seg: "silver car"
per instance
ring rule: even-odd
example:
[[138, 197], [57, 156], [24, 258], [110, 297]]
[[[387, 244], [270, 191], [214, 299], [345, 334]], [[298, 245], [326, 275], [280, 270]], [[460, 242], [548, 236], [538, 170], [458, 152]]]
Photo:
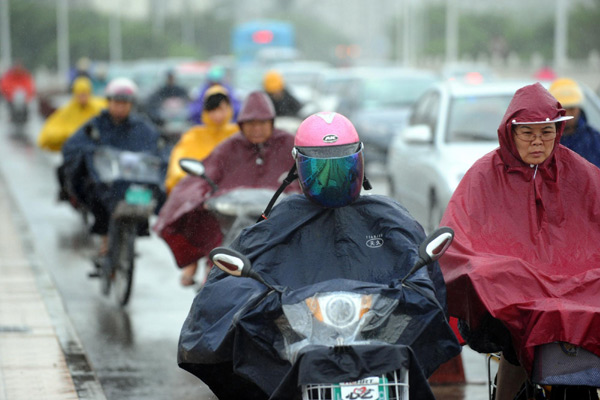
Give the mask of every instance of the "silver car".
[[[390, 196], [397, 198], [423, 226], [428, 233], [437, 227], [452, 193], [465, 173], [475, 161], [498, 146], [497, 129], [508, 106], [516, 90], [533, 82], [527, 81], [498, 81], [475, 84], [447, 81], [436, 84], [421, 97], [412, 110], [408, 126], [398, 133], [394, 138], [388, 152], [387, 170], [390, 181]], [[590, 123], [594, 126], [600, 119], [600, 109], [598, 98], [589, 90], [583, 90], [586, 98], [584, 107]]]

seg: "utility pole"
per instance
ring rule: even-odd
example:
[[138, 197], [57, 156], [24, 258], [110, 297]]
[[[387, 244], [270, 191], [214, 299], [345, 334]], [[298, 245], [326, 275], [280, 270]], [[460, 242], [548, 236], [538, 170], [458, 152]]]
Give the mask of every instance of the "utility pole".
[[9, 0], [0, 0], [0, 40], [1, 52], [0, 73], [5, 71], [7, 69], [12, 65], [11, 52], [11, 44], [10, 21]]
[[182, 42], [190, 46], [193, 46], [195, 41], [195, 33], [194, 18], [194, 14], [191, 8], [190, 0], [182, 0], [182, 7], [180, 11], [182, 28]]
[[120, 11], [117, 7], [111, 15], [109, 19], [109, 57], [111, 62], [118, 62], [122, 60], [122, 37], [121, 30]]
[[458, 5], [455, 0], [446, 0], [446, 63], [456, 62], [458, 58], [458, 14]]
[[67, 0], [57, 0], [57, 63], [60, 79], [68, 80], [69, 68], [70, 64], [69, 43], [68, 5]]
[[556, 7], [554, 39], [554, 68], [558, 73], [562, 73], [562, 72], [566, 66], [567, 56], [567, 45], [566, 47], [567, 40], [568, 10], [566, 0], [555, 0]]
[[153, 17], [153, 31], [154, 35], [159, 36], [164, 34], [165, 30], [165, 8], [166, 2], [162, 0], [152, 0], [151, 5], [152, 3], [152, 8], [151, 12]]
[[412, 29], [411, 18], [411, 0], [403, 0], [403, 15], [404, 19], [403, 40], [403, 63], [405, 67], [411, 66], [411, 33]]

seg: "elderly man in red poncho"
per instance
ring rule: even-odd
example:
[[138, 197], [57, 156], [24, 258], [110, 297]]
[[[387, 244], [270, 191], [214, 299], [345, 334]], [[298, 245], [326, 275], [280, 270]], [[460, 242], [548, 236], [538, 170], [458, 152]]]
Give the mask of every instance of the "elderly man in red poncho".
[[[184, 177], [174, 188], [162, 209], [154, 229], [167, 243], [172, 251], [178, 266], [184, 270], [181, 281], [182, 285], [187, 286], [194, 284], [194, 277], [198, 260], [208, 254], [210, 250], [221, 244], [223, 237], [218, 220], [212, 212], [204, 209], [205, 202], [211, 197], [221, 195], [235, 188], [244, 187], [278, 189], [294, 162], [292, 152], [294, 137], [288, 133], [274, 128], [275, 109], [269, 97], [263, 92], [256, 91], [249, 94], [242, 106], [237, 122], [241, 130], [217, 146], [203, 162], [206, 170], [205, 175], [214, 181], [219, 189], [213, 194], [210, 184], [202, 178], [191, 176]], [[294, 183], [285, 190], [299, 192], [299, 185]]]
[[[553, 342], [568, 342], [600, 357], [600, 170], [572, 151], [559, 144], [567, 117], [560, 103], [538, 83], [519, 89], [514, 96], [498, 129], [499, 147], [478, 160], [465, 175], [450, 201], [441, 223], [454, 229], [456, 234], [453, 245], [440, 261], [447, 287], [449, 313], [461, 320], [462, 333], [473, 348], [493, 342], [497, 349], [483, 348], [479, 351], [504, 351], [498, 377], [498, 400], [500, 395], [503, 365], [508, 366], [505, 382], [520, 384], [527, 373], [531, 376], [536, 346]], [[511, 364], [521, 364], [520, 381]]]

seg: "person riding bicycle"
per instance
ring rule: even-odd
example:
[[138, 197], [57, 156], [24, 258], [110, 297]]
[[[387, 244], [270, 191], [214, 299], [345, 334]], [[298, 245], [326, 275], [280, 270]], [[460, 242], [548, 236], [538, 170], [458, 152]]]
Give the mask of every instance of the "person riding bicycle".
[[35, 97], [36, 89], [34, 80], [31, 74], [20, 61], [16, 61], [12, 67], [10, 68], [0, 76], [0, 94], [6, 101], [10, 111], [11, 121], [16, 117], [16, 111], [14, 103], [17, 100], [16, 97], [21, 92], [24, 96], [24, 101], [28, 104]]
[[152, 93], [149, 97], [145, 105], [146, 112], [152, 121], [159, 126], [162, 126], [165, 122], [160, 113], [161, 105], [162, 107], [164, 101], [170, 98], [175, 98], [180, 99], [187, 105], [190, 100], [188, 92], [184, 87], [180, 86], [176, 83], [176, 78], [175, 71], [169, 70], [166, 74], [166, 82]]
[[179, 160], [182, 158], [193, 158], [201, 160], [208, 156], [213, 149], [220, 143], [235, 133], [239, 131], [238, 125], [230, 122], [233, 114], [228, 93], [226, 89], [219, 85], [215, 85], [206, 91], [204, 99], [204, 110], [202, 114], [202, 118], [203, 124], [194, 126], [184, 133], [171, 152], [165, 185], [168, 194], [179, 181], [187, 175], [179, 166]]
[[[72, 98], [68, 103], [51, 114], [46, 120], [38, 137], [37, 142], [38, 146], [45, 150], [56, 152], [61, 150], [64, 143], [71, 136], [86, 122], [93, 117], [99, 114], [107, 105], [107, 101], [103, 98], [96, 97], [92, 96], [92, 84], [89, 78], [81, 76], [74, 80], [72, 87]], [[64, 183], [64, 165], [57, 167], [57, 176], [59, 184], [59, 200], [72, 200], [66, 190]]]
[[241, 109], [241, 103], [231, 85], [226, 82], [226, 71], [221, 65], [212, 65], [207, 73], [206, 80], [202, 87], [199, 89], [198, 94], [190, 103], [188, 109], [188, 119], [192, 122], [198, 124], [203, 124], [202, 115], [204, 108], [204, 100], [206, 91], [216, 85], [226, 88], [233, 112], [232, 117], [232, 122], [236, 121]]
[[[314, 283], [343, 279], [390, 285], [398, 284], [416, 262], [419, 244], [426, 237], [423, 228], [399, 203], [383, 195], [361, 195], [361, 188], [371, 188], [364, 175], [364, 156], [363, 145], [352, 123], [343, 115], [331, 112], [321, 112], [310, 116], [301, 123], [295, 136], [293, 153], [297, 175], [303, 194], [293, 194], [282, 200], [262, 221], [243, 230], [231, 246], [247, 256], [255, 270], [279, 285], [294, 290]], [[220, 399], [232, 399], [244, 392], [244, 398], [258, 399], [267, 398], [289, 366], [273, 354], [272, 348], [257, 352], [244, 344], [233, 333], [244, 312], [259, 312], [269, 288], [254, 280], [231, 277], [219, 270], [213, 268], [205, 285], [195, 298], [180, 335], [178, 359], [179, 366], [202, 379]], [[445, 291], [443, 279], [437, 262], [413, 274], [439, 316], [440, 328], [433, 330], [424, 329], [421, 345], [413, 351], [423, 356], [420, 360], [428, 365], [427, 376], [443, 362], [457, 355], [460, 349], [445, 316]], [[258, 359], [268, 372], [246, 365], [243, 359]], [[421, 398], [428, 398], [424, 391]], [[279, 340], [274, 336], [271, 341]]]
[[[286, 132], [274, 128], [275, 113], [272, 103], [264, 92], [255, 91], [250, 93], [243, 103], [238, 120], [240, 131], [219, 144], [203, 161], [206, 169], [206, 176], [213, 180], [219, 189], [214, 195], [207, 181], [199, 177], [187, 176], [174, 187], [160, 213], [154, 229], [169, 245], [179, 268], [183, 268], [181, 283], [185, 286], [193, 285], [198, 260], [207, 255], [210, 250], [221, 243], [222, 235], [218, 221], [212, 212], [203, 209], [205, 201], [211, 197], [235, 188], [248, 187], [277, 189], [293, 162], [291, 155], [294, 137]], [[287, 190], [298, 190], [293, 186]]]
[[88, 77], [80, 76], [74, 80], [72, 87], [72, 98], [68, 103], [57, 110], [47, 118], [37, 139], [37, 143], [40, 148], [50, 151], [60, 151], [65, 141], [76, 132], [78, 128], [91, 118], [97, 115], [107, 107], [107, 101], [103, 98], [92, 96], [92, 83]]
[[303, 106], [288, 90], [286, 86], [285, 81], [281, 73], [275, 70], [268, 70], [263, 77], [263, 87], [273, 102], [277, 116], [285, 116], [298, 117]]
[[568, 342], [600, 356], [600, 345], [594, 332], [600, 331], [600, 254], [597, 249], [600, 241], [600, 170], [560, 143], [568, 116], [560, 103], [540, 84], [536, 83], [517, 89], [498, 129], [499, 148], [480, 158], [465, 174], [450, 200], [440, 224], [454, 228], [456, 239], [440, 261], [448, 292], [448, 312], [459, 319], [460, 332], [472, 349], [483, 353], [503, 351], [498, 374], [497, 399], [512, 399], [527, 375], [531, 376], [536, 346], [554, 342]]
[[598, 167], [600, 167], [600, 132], [589, 124], [587, 116], [584, 110], [584, 97], [583, 92], [578, 83], [571, 79], [567, 78], [561, 78], [554, 81], [551, 85], [548, 90], [561, 104], [565, 109], [566, 115], [574, 117], [567, 122], [560, 143], [570, 149], [574, 151]]
[[110, 205], [119, 194], [107, 190], [105, 186], [96, 183], [91, 173], [87, 170], [86, 161], [98, 148], [106, 146], [126, 151], [147, 153], [163, 158], [166, 170], [166, 156], [158, 133], [147, 121], [131, 112], [138, 90], [134, 82], [127, 78], [115, 78], [108, 83], [106, 90], [106, 96], [108, 100], [108, 108], [88, 121], [72, 136], [65, 143], [62, 148], [66, 186], [73, 195], [90, 210], [94, 217], [94, 223], [91, 229], [92, 233], [100, 235], [102, 239], [102, 244], [99, 255], [106, 255], [108, 226], [111, 213]]

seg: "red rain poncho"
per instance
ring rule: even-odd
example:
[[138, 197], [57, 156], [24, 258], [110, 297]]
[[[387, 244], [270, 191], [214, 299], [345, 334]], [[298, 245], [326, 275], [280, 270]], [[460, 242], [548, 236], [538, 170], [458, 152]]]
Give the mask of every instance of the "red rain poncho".
[[[286, 132], [274, 130], [272, 136], [260, 147], [249, 142], [240, 132], [220, 143], [203, 162], [206, 169], [206, 175], [215, 181], [219, 188], [216, 194], [212, 195], [210, 185], [202, 178], [190, 176], [183, 178], [173, 189], [161, 211], [154, 229], [167, 243], [173, 252], [177, 265], [183, 267], [200, 259], [215, 247], [221, 244], [222, 236], [219, 224], [212, 212], [204, 209], [203, 205], [211, 196], [218, 196], [234, 188], [247, 187], [277, 189], [294, 163], [291, 153], [293, 146], [294, 137]], [[298, 183], [288, 186], [288, 190], [299, 191]]]
[[447, 287], [449, 313], [467, 322], [475, 330], [486, 312], [503, 322], [510, 332], [516, 352], [523, 366], [531, 373], [535, 346], [556, 341], [563, 341], [579, 345], [600, 357], [600, 170], [559, 143], [565, 122], [560, 123], [553, 151], [549, 158], [537, 167], [526, 164], [521, 160], [511, 133], [511, 121], [545, 121], [565, 114], [560, 105], [539, 83], [517, 90], [498, 130], [500, 147], [478, 160], [465, 175], [451, 199], [441, 223], [455, 229], [454, 243], [440, 261]]

